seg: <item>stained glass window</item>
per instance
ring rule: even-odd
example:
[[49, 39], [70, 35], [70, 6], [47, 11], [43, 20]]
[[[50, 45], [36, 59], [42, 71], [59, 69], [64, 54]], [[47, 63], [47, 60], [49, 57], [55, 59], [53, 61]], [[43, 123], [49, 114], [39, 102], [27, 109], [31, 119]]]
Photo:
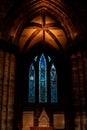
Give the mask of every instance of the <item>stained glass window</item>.
[[51, 59], [50, 56], [48, 56], [48, 60], [50, 63]]
[[37, 55], [34, 59], [35, 62], [37, 62], [37, 60], [38, 56]]
[[[52, 61], [51, 57], [43, 54], [43, 52], [40, 56], [40, 59], [39, 56], [35, 56], [30, 66], [29, 71], [29, 85], [28, 102], [31, 103], [35, 103], [35, 101], [38, 101], [38, 103], [47, 103], [48, 99], [50, 99], [49, 102], [53, 103], [57, 103], [58, 99], [57, 86], [57, 73], [55, 65]], [[36, 68], [36, 71], [34, 66], [37, 66], [38, 68], [37, 70]], [[46, 67], [48, 67], [49, 65], [50, 69]], [[37, 95], [34, 94], [37, 93]], [[39, 68], [39, 72], [38, 70]], [[48, 81], [50, 82], [47, 82]]]
[[51, 103], [57, 103], [57, 77], [56, 68], [54, 64], [52, 64], [50, 72], [50, 81], [51, 95]]
[[46, 103], [47, 101], [47, 67], [46, 60], [44, 54], [42, 54], [39, 61], [39, 102], [42, 103]]
[[30, 65], [29, 72], [29, 98], [28, 99], [30, 103], [34, 103], [35, 101], [35, 69], [33, 63]]

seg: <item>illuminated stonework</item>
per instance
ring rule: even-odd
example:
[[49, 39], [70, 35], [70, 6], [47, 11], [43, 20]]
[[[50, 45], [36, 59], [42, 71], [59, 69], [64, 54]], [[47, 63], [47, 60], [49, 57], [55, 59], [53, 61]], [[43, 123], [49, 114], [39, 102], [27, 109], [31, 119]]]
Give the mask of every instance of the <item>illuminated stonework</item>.
[[27, 52], [25, 51], [31, 48], [31, 47], [41, 42], [41, 44], [45, 44], [45, 43], [49, 45], [50, 46], [51, 46], [57, 50], [63, 50], [63, 48], [65, 48], [67, 41], [67, 39], [65, 33], [60, 24], [59, 24], [54, 20], [50, 17], [46, 15], [42, 15], [44, 14], [40, 15], [39, 15], [31, 20], [28, 24], [23, 30], [20, 37], [19, 42], [20, 50], [24, 51], [22, 52]]

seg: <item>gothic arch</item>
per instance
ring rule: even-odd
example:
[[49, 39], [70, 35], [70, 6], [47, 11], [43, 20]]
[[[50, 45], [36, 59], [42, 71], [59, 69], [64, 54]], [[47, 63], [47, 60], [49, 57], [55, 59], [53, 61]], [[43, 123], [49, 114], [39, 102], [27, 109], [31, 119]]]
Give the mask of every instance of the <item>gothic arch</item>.
[[[68, 45], [73, 43], [77, 36], [79, 35], [74, 24], [74, 22], [72, 22], [72, 15], [70, 11], [65, 5], [64, 3], [59, 0], [60, 1], [52, 0], [49, 1], [45, 0], [41, 0], [39, 1], [34, 0], [28, 1], [27, 1], [22, 4], [18, 7], [13, 10], [14, 18], [10, 19], [12, 18], [8, 17], [8, 21], [10, 21], [12, 22], [9, 26], [9, 28], [7, 32], [7, 39], [11, 38], [12, 42], [12, 43], [17, 44], [18, 44], [19, 38], [21, 35], [27, 23], [33, 19], [39, 15], [37, 14], [49, 16], [58, 24], [59, 24], [65, 33], [67, 40], [66, 45], [64, 45], [63, 49], [65, 49], [67, 45], [68, 43]], [[61, 46], [61, 43], [60, 44]], [[20, 49], [20, 46], [19, 47]]]

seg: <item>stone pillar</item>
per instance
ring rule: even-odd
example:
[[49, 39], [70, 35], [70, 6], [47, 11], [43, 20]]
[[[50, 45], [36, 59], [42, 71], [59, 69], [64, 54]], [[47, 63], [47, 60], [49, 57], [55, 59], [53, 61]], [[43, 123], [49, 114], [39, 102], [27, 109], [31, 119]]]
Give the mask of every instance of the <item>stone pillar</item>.
[[87, 95], [86, 97], [87, 93], [87, 87], [86, 89], [87, 83], [87, 57], [86, 59], [87, 55], [87, 52], [85, 51], [79, 51], [71, 55], [70, 60], [71, 58], [71, 62], [72, 76], [72, 86], [73, 96], [73, 100], [74, 116], [74, 123], [75, 127], [74, 125], [75, 130], [85, 130], [87, 127], [86, 123], [87, 121], [87, 111], [86, 113], [87, 109], [86, 111], [87, 104], [86, 106]]
[[[85, 119], [84, 117], [86, 117], [86, 95], [85, 90], [86, 92], [85, 86], [84, 73], [85, 72], [84, 67], [84, 62], [83, 61], [84, 57], [82, 52], [78, 52], [77, 54], [78, 60], [77, 59], [78, 64], [78, 68], [79, 80], [79, 85], [80, 95], [81, 109], [81, 126], [82, 130], [84, 129], [84, 125]], [[85, 114], [85, 115], [84, 116], [84, 114]]]
[[72, 81], [72, 97], [73, 103], [72, 101], [73, 105], [73, 115], [74, 121], [73, 119], [74, 123], [73, 125], [75, 126], [73, 126], [74, 130], [80, 130], [80, 107], [81, 109], [80, 100], [79, 85], [78, 69], [77, 58], [77, 54], [72, 54], [70, 58], [71, 62], [71, 67]]
[[77, 57], [77, 55], [76, 54], [72, 54], [70, 58], [71, 62], [71, 66], [72, 80], [72, 88], [73, 100], [72, 98], [73, 102], [74, 111], [80, 111], [80, 98], [79, 87], [79, 83], [78, 70]]
[[16, 64], [16, 56], [18, 48], [16, 46], [2, 40], [0, 40], [0, 130], [13, 130], [14, 126], [14, 104], [15, 88], [15, 80]]
[[4, 62], [4, 51], [2, 50], [0, 50], [0, 129], [1, 127], [1, 116], [2, 104], [2, 99], [3, 93], [2, 95], [3, 86], [2, 88], [3, 84], [3, 77], [4, 73], [3, 75]]
[[14, 103], [15, 89], [15, 78], [16, 64], [16, 58], [14, 54], [11, 54], [10, 57], [10, 64], [9, 77], [9, 81], [8, 94], [8, 98], [7, 111], [7, 130], [13, 130], [14, 124], [13, 120], [14, 122]]
[[9, 79], [9, 58], [10, 54], [7, 52], [5, 53], [4, 66], [4, 73], [3, 71], [4, 75], [3, 80], [3, 85], [2, 98], [2, 106], [1, 119], [1, 130], [6, 130], [7, 128], [6, 129], [7, 117], [7, 109], [8, 97], [8, 93]]

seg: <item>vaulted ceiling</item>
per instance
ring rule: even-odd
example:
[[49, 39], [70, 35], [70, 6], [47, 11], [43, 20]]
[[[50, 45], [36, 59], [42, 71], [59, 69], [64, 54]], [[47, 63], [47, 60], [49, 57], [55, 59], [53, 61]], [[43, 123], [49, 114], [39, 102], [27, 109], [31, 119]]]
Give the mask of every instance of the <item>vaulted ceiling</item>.
[[19, 6], [19, 7], [12, 12], [13, 14], [13, 16], [8, 18], [10, 19], [7, 21], [12, 24], [9, 24], [9, 28], [7, 32], [8, 38], [11, 37], [13, 43], [18, 45], [19, 47], [20, 52], [26, 53], [28, 50], [39, 43], [43, 45], [51, 46], [52, 47], [57, 50], [62, 52], [66, 50], [66, 47], [72, 44], [79, 35], [80, 31], [76, 23], [74, 22], [72, 17], [74, 16], [67, 7], [61, 0], [28, 0], [24, 2]]
[[61, 25], [56, 22], [55, 20], [48, 16], [43, 14], [41, 14], [34, 18], [30, 21], [26, 25], [22, 31], [20, 36], [19, 39], [18, 44], [20, 47], [20, 51], [24, 51], [25, 52], [33, 46], [39, 43], [44, 44], [42, 45], [46, 44], [50, 44], [48, 45], [51, 46], [56, 49], [59, 50], [63, 50], [63, 49], [65, 46], [67, 42], [67, 38], [65, 33]]

